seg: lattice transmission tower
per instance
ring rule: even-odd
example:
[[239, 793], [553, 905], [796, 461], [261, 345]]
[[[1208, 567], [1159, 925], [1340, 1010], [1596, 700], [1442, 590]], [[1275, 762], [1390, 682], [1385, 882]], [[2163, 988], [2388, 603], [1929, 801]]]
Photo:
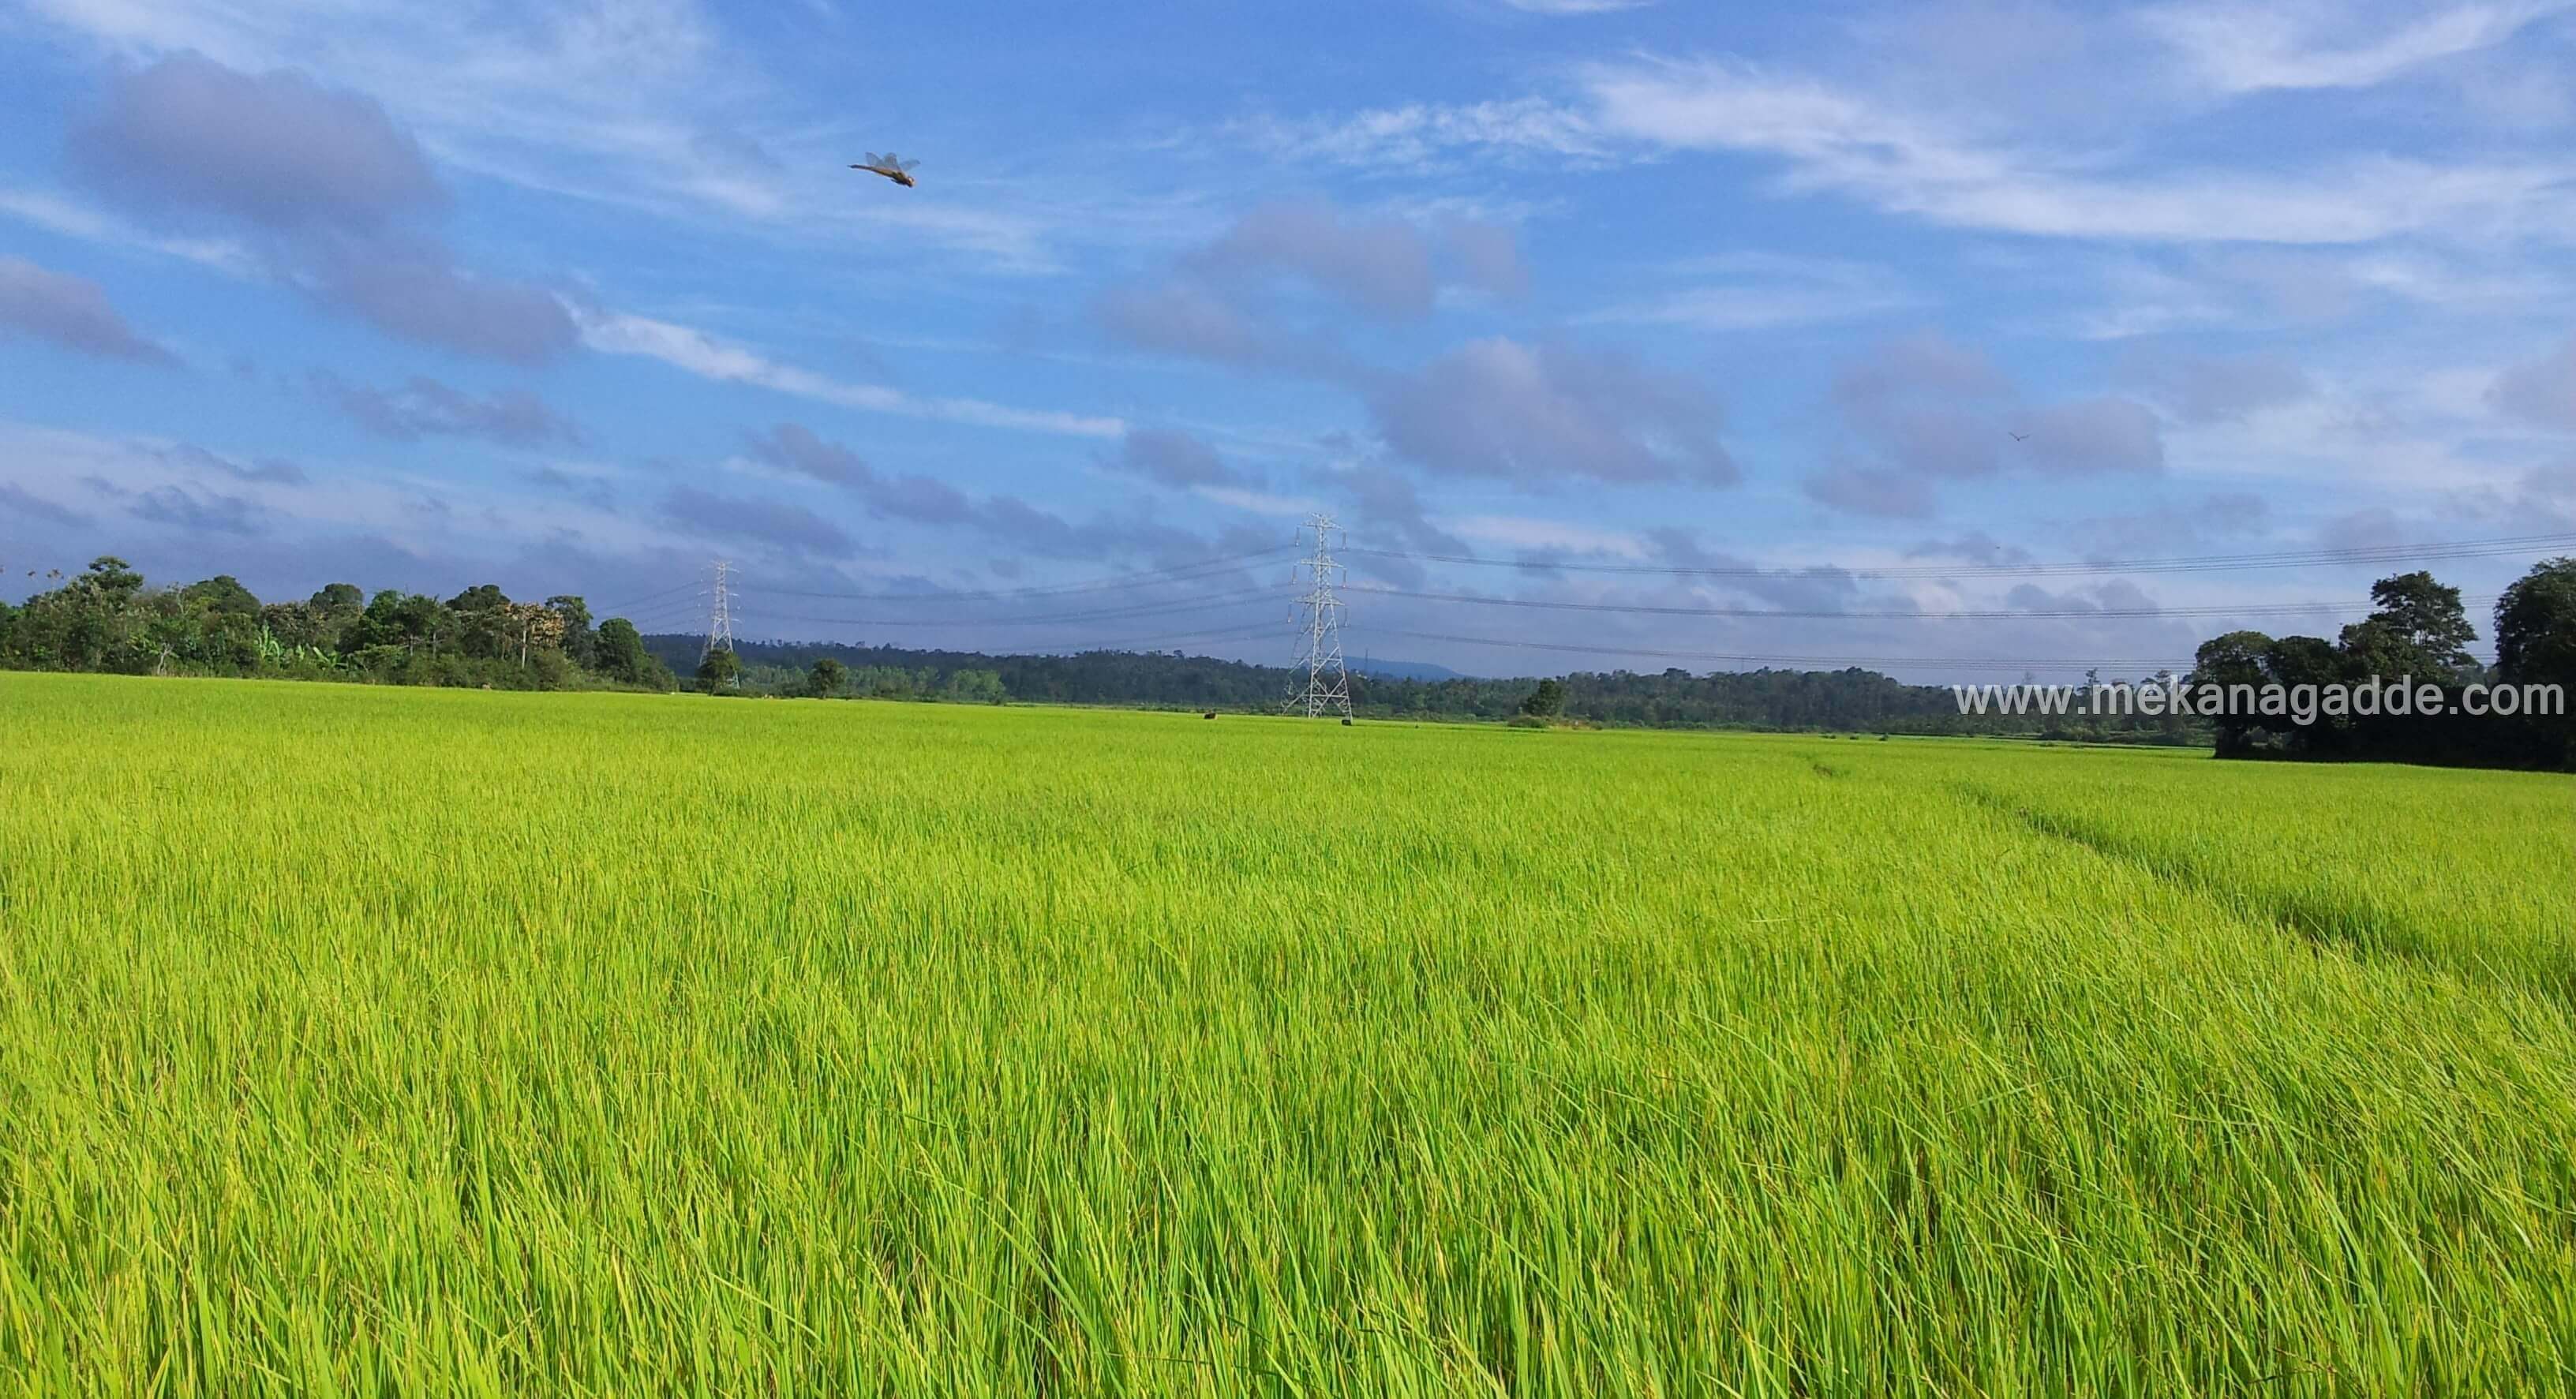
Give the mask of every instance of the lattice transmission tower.
[[730, 566], [728, 561], [719, 559], [713, 562], [712, 596], [711, 609], [706, 638], [701, 653], [701, 662], [716, 649], [736, 650], [731, 611]]
[[1305, 573], [1306, 590], [1297, 597], [1298, 653], [1294, 669], [1304, 672], [1302, 680], [1294, 686], [1284, 705], [1285, 711], [1315, 718], [1336, 715], [1348, 721], [1353, 715], [1341, 638], [1343, 605], [1335, 589], [1346, 571], [1330, 556], [1331, 536], [1337, 528], [1330, 514], [1312, 515], [1304, 529], [1314, 535], [1314, 552], [1295, 567]]

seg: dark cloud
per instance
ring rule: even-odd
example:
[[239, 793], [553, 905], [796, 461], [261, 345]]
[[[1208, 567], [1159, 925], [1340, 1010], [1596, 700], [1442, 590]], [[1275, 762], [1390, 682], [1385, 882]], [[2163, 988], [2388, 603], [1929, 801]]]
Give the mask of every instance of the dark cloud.
[[315, 371], [310, 378], [314, 391], [343, 410], [370, 433], [408, 442], [430, 436], [459, 436], [477, 438], [511, 446], [538, 446], [553, 442], [576, 443], [582, 436], [576, 427], [526, 390], [503, 389], [481, 398], [426, 376], [415, 376], [402, 386], [385, 389], [344, 382], [326, 371]]
[[172, 464], [249, 483], [295, 485], [308, 481], [307, 473], [293, 463], [273, 458], [261, 458], [247, 463], [235, 461], [191, 444], [179, 444], [159, 452], [161, 457]]
[[2088, 613], [2109, 609], [2127, 612], [2153, 613], [2160, 610], [2160, 604], [2129, 580], [2111, 580], [2104, 583], [2081, 585], [2062, 591], [2055, 591], [2030, 583], [2020, 583], [2008, 590], [2004, 598], [2006, 608], [2022, 611], [2054, 611]]
[[264, 516], [255, 503], [240, 497], [210, 491], [202, 492], [175, 485], [138, 493], [127, 507], [128, 513], [138, 519], [200, 534], [255, 535], [266, 529]]
[[1620, 355], [1591, 353], [1557, 343], [1529, 346], [1503, 337], [1471, 342], [1413, 374], [1388, 378], [1370, 404], [1380, 433], [1393, 451], [1438, 474], [1506, 479], [1528, 485], [1551, 486], [1587, 479], [1620, 485], [1678, 480], [1707, 485], [1730, 484], [1738, 470], [1719, 438], [1724, 414], [1713, 397], [1687, 380], [1643, 367]]
[[77, 276], [52, 271], [18, 258], [0, 255], [0, 333], [16, 332], [88, 354], [166, 366], [178, 362], [168, 351], [137, 334], [118, 313], [97, 284]]
[[1257, 487], [1258, 479], [1226, 465], [1214, 448], [1191, 434], [1169, 429], [1130, 428], [1117, 455], [1104, 461], [1108, 467], [1178, 489], [1200, 486]]
[[19, 520], [54, 525], [66, 528], [83, 528], [93, 523], [90, 518], [52, 501], [32, 495], [8, 483], [0, 483], [0, 514]]
[[2034, 407], [2023, 404], [2007, 377], [1983, 353], [1929, 332], [1884, 342], [1848, 365], [1836, 377], [1828, 399], [1850, 454], [1804, 483], [1810, 498], [1847, 513], [1900, 518], [1927, 518], [1938, 506], [1934, 481], [1978, 478], [2023, 468], [2065, 474], [2159, 472], [2165, 465], [2160, 417], [2134, 400], [2106, 396]]
[[2489, 393], [2490, 402], [2502, 410], [2547, 426], [2576, 429], [2576, 339], [2553, 353], [2511, 367], [2498, 376]]
[[561, 354], [577, 344], [577, 330], [561, 302], [544, 289], [471, 274], [420, 225], [448, 202], [419, 145], [369, 97], [322, 87], [298, 73], [250, 75], [193, 54], [171, 57], [115, 80], [102, 105], [69, 137], [74, 167], [88, 183], [150, 223], [183, 225], [213, 219], [247, 227], [275, 276], [395, 336], [455, 351], [525, 363]]
[[847, 448], [820, 438], [806, 427], [793, 423], [780, 423], [766, 436], [754, 435], [749, 444], [757, 459], [831, 485], [861, 490], [875, 481], [875, 474], [856, 453]]
[[2181, 355], [2139, 355], [2124, 364], [2124, 375], [2181, 421], [2196, 424], [2240, 422], [2261, 410], [2307, 398], [2315, 393], [2315, 385], [2303, 369], [2282, 358], [2263, 356], [2230, 359]]
[[1446, 250], [1462, 283], [1501, 297], [1519, 297], [1528, 291], [1529, 275], [1521, 256], [1517, 234], [1511, 229], [1500, 225], [1462, 220], [1450, 224], [1443, 230]]
[[847, 532], [805, 507], [753, 497], [721, 495], [689, 486], [677, 486], [666, 494], [659, 507], [664, 518], [675, 526], [710, 535], [747, 537], [783, 547], [798, 554], [837, 557], [853, 554], [857, 544]]
[[[2001, 466], [2003, 446], [2010, 441], [1998, 415], [2010, 394], [2010, 383], [1983, 354], [1927, 332], [1886, 342], [1845, 367], [1836, 377], [1830, 396], [1843, 421], [1890, 467], [1909, 473], [1959, 479], [1989, 474]], [[1913, 514], [1909, 509], [1868, 511], [1863, 513]]]
[[[1462, 540], [1430, 523], [1414, 482], [1386, 463], [1370, 462], [1344, 470], [1314, 472], [1313, 484], [1339, 492], [1352, 503], [1352, 523], [1358, 526], [1363, 538], [1393, 540], [1420, 551], [1454, 554], [1472, 554], [1472, 549]], [[1371, 567], [1383, 572], [1388, 561], [1372, 561]]]
[[458, 352], [522, 364], [538, 363], [570, 350], [579, 342], [578, 329], [563, 304], [547, 291], [524, 284], [480, 277], [451, 265], [444, 250], [427, 243], [409, 243], [402, 247], [341, 247], [330, 256], [314, 287], [319, 298], [398, 337]]
[[1318, 291], [1370, 320], [1395, 324], [1418, 321], [1434, 312], [1443, 285], [1466, 285], [1499, 295], [1519, 295], [1528, 283], [1513, 231], [1496, 225], [1453, 219], [1433, 232], [1404, 219], [1358, 216], [1324, 200], [1271, 202], [1254, 209], [1213, 242], [1178, 259], [1161, 278], [1111, 290], [1094, 304], [1094, 317], [1112, 335], [1143, 348], [1249, 370], [1287, 373], [1356, 382], [1364, 373], [1330, 327], [1299, 323], [1298, 309], [1272, 293], [1283, 285]]
[[2525, 529], [2536, 527], [2552, 530], [2576, 530], [2576, 459], [2535, 468], [2523, 474], [2507, 514]]
[[783, 423], [750, 441], [751, 452], [758, 461], [845, 489], [878, 518], [931, 526], [967, 529], [1030, 554], [1066, 559], [1097, 559], [1141, 554], [1161, 562], [1189, 562], [1204, 557], [1211, 547], [1206, 539], [1141, 518], [1100, 517], [1079, 524], [1009, 494], [976, 497], [936, 478], [917, 473], [891, 475], [874, 470], [849, 449], [795, 423]]
[[2027, 549], [2003, 544], [1985, 531], [1972, 529], [1949, 539], [1928, 539], [1917, 543], [1904, 553], [1908, 559], [1956, 559], [1975, 564], [2015, 564], [2031, 562], [2034, 556]]
[[891, 477], [877, 472], [849, 448], [821, 437], [802, 425], [782, 422], [765, 435], [751, 438], [751, 454], [760, 461], [848, 491], [865, 502], [873, 515], [930, 524], [955, 524], [973, 521], [978, 511], [974, 501], [953, 486], [917, 473]]
[[2406, 527], [2393, 511], [2383, 507], [2373, 507], [2339, 514], [2325, 521], [2316, 531], [2316, 547], [2329, 550], [2387, 549], [2411, 543]]
[[173, 207], [216, 212], [279, 231], [318, 228], [370, 230], [443, 204], [446, 198], [415, 139], [397, 128], [379, 104], [359, 94], [325, 89], [298, 73], [249, 75], [194, 54], [180, 54], [114, 80], [101, 107], [69, 137], [75, 167], [99, 189], [146, 213], [165, 216]]
[[1249, 370], [1265, 370], [1327, 378], [1346, 378], [1357, 372], [1349, 356], [1329, 337], [1268, 324], [1202, 284], [1174, 278], [1159, 284], [1112, 289], [1094, 304], [1094, 316], [1112, 335], [1139, 348]]
[[[939, 480], [916, 472], [874, 481], [865, 492], [870, 509], [880, 516], [926, 524], [949, 525], [977, 522], [979, 515], [978, 504], [963, 492]], [[1017, 507], [1020, 503], [1009, 497], [996, 497], [987, 502], [987, 509], [1006, 503]]]
[[1850, 404], [1915, 395], [1929, 395], [1955, 398], [1992, 399], [2010, 394], [2012, 384], [1983, 352], [1959, 345], [1934, 332], [1926, 331], [1887, 340], [1837, 373], [1834, 391], [1838, 399]]
[[1924, 519], [1934, 514], [1936, 501], [1931, 487], [1922, 477], [1901, 471], [1842, 464], [1810, 475], [1801, 483], [1804, 493], [1820, 503], [1846, 513], [1886, 518]]
[[608, 482], [595, 476], [577, 475], [552, 466], [534, 468], [520, 473], [521, 479], [605, 513], [620, 514], [618, 495]]
[[1244, 216], [1223, 237], [1186, 260], [1189, 268], [1217, 280], [1254, 279], [1278, 274], [1296, 278], [1332, 295], [1365, 314], [1384, 320], [1415, 320], [1430, 313], [1437, 291], [1430, 243], [1417, 228], [1400, 221], [1356, 218], [1321, 200], [1267, 203]]
[[2036, 467], [2068, 475], [2107, 473], [2156, 473], [2166, 464], [2159, 419], [2151, 410], [2129, 399], [2098, 397], [2049, 407], [2027, 416], [2026, 441], [2019, 444]]

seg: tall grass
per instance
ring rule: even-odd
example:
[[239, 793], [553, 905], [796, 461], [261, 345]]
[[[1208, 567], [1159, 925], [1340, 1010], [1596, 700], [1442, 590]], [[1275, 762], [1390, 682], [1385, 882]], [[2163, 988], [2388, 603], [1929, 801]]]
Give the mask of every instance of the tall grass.
[[[0, 694], [0, 1390], [31, 1394], [1846, 1394], [2535, 1392], [2576, 1385], [2576, 1026], [2553, 960], [2565, 943], [2576, 802], [2564, 777], [2230, 767], [2165, 755], [1663, 734], [1543, 733], [1101, 713], [1, 676]], [[2293, 894], [2429, 938], [2327, 938], [2281, 910]]]

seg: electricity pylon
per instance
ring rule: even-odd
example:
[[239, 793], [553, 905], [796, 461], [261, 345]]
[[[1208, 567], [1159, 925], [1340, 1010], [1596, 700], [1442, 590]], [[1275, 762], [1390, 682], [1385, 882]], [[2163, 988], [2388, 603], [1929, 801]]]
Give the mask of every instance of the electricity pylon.
[[714, 650], [721, 648], [731, 651], [736, 650], [730, 608], [729, 561], [716, 560], [713, 565], [712, 604], [706, 639], [701, 654], [702, 663]]
[[1314, 553], [1296, 566], [1306, 571], [1307, 590], [1298, 597], [1299, 652], [1294, 668], [1304, 672], [1302, 683], [1293, 688], [1283, 708], [1313, 718], [1337, 715], [1346, 720], [1352, 717], [1348, 675], [1344, 660], [1340, 630], [1344, 605], [1335, 591], [1344, 571], [1330, 556], [1330, 535], [1337, 529], [1331, 515], [1317, 513], [1304, 528], [1314, 534]]

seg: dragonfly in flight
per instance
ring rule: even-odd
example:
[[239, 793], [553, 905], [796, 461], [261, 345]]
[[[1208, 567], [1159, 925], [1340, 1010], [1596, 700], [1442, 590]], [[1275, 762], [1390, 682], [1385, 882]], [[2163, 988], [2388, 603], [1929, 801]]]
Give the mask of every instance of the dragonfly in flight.
[[917, 167], [918, 161], [906, 161], [890, 151], [882, 155], [868, 153], [866, 163], [852, 165], [851, 168], [883, 176], [902, 186], [914, 187], [916, 183], [910, 172]]

